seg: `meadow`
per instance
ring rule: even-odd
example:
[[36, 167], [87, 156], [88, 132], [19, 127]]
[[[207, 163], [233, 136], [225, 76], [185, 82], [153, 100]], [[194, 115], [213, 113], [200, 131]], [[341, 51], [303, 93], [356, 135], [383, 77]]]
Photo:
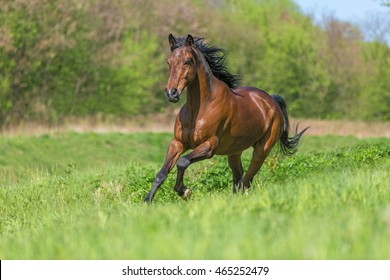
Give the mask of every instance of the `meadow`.
[[[358, 138], [351, 136], [305, 136], [297, 153], [291, 157], [285, 157], [275, 148], [254, 181], [251, 189], [244, 194], [232, 195], [231, 175], [225, 157], [218, 157], [193, 165], [189, 168], [185, 182], [194, 191], [190, 202], [183, 202], [173, 190], [175, 171], [171, 174], [158, 192], [153, 204], [149, 207], [142, 202], [162, 163], [171, 134], [167, 133], [77, 133], [66, 132], [35, 136], [0, 136], [0, 259], [390, 259], [390, 138]], [[251, 150], [244, 154], [244, 166], [248, 165]]]

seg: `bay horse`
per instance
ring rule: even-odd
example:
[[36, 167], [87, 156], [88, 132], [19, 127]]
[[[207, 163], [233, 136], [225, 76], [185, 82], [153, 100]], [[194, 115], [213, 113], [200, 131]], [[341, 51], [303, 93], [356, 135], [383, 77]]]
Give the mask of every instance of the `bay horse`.
[[[222, 49], [205, 43], [203, 38], [190, 36], [175, 38], [171, 33], [168, 38], [171, 54], [167, 62], [169, 66], [169, 77], [165, 91], [167, 100], [174, 103], [178, 102], [183, 90], [187, 87], [187, 100], [176, 117], [173, 138], [170, 143], [163, 166], [156, 176], [152, 186], [144, 201], [148, 204], [152, 202], [156, 192], [172, 169], [177, 163], [177, 177], [174, 189], [183, 200], [189, 200], [193, 192], [182, 183], [185, 171], [192, 163], [211, 158], [215, 155], [227, 155], [228, 163], [233, 175], [233, 193], [249, 188], [254, 177], [275, 144], [279, 141], [283, 153], [290, 156], [294, 153], [302, 135], [308, 128], [298, 133], [297, 126], [294, 137], [289, 137], [289, 121], [284, 99], [277, 95], [270, 95], [264, 91], [254, 87], [238, 87], [239, 77], [230, 73], [227, 68], [225, 56]], [[249, 147], [253, 147], [252, 158], [245, 175], [241, 160], [241, 153]], [[189, 150], [193, 151], [180, 158], [182, 154]]]

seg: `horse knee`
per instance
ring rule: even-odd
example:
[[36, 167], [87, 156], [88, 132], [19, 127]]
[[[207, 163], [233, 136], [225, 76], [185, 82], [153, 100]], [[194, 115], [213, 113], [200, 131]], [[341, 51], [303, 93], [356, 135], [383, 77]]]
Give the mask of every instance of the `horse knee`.
[[190, 160], [184, 157], [182, 157], [182, 159], [181, 157], [177, 163], [177, 166], [178, 170], [183, 171], [188, 168], [188, 167], [190, 164]]

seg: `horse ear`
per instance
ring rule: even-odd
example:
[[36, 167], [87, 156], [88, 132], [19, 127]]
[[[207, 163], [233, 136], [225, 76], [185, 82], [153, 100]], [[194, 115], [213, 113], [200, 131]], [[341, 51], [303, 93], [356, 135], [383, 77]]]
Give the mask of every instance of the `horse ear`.
[[171, 49], [174, 45], [176, 45], [177, 42], [175, 38], [172, 34], [169, 34], [168, 39]]
[[187, 38], [186, 39], [186, 46], [190, 47], [195, 44], [194, 39], [192, 35], [188, 34]]

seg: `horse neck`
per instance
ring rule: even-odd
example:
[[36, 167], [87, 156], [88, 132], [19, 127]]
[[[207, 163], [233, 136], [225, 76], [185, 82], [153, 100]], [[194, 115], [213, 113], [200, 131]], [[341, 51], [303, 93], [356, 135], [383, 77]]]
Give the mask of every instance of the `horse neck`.
[[188, 85], [187, 102], [193, 110], [198, 110], [202, 106], [207, 106], [207, 104], [210, 100], [213, 94], [214, 86], [214, 80], [216, 79], [213, 74], [203, 55], [196, 52], [198, 57], [198, 62], [197, 74], [196, 78], [192, 83]]

